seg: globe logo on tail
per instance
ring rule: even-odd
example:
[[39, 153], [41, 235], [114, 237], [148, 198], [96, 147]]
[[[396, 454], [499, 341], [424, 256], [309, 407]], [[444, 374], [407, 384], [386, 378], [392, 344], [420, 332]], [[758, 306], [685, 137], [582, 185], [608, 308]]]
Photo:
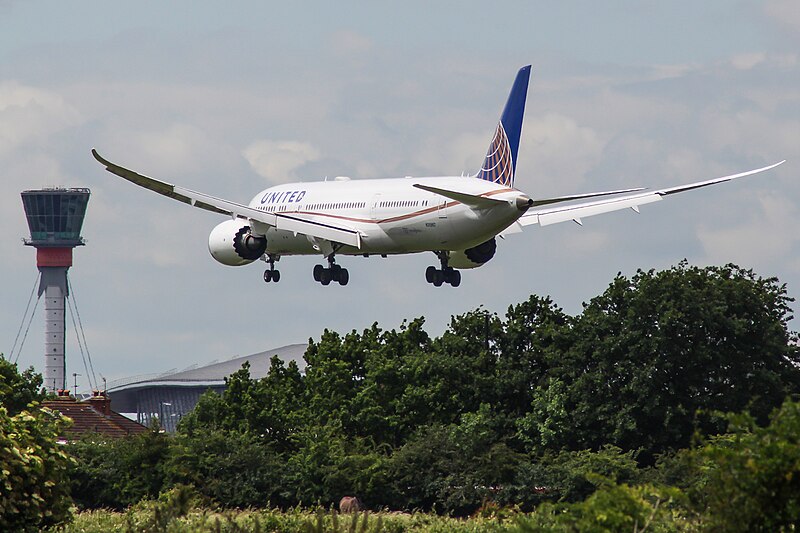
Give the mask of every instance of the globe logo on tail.
[[481, 169], [476, 177], [485, 180], [503, 185], [510, 188], [513, 186], [513, 178], [514, 170], [512, 160], [512, 156], [509, 142], [501, 121], [498, 125]]

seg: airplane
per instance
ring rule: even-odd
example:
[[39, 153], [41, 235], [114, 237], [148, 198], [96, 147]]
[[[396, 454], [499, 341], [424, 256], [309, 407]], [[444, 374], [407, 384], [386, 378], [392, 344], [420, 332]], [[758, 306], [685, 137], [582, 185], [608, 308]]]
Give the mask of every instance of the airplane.
[[431, 252], [437, 256], [439, 264], [425, 269], [425, 280], [438, 288], [445, 283], [457, 288], [461, 282], [461, 270], [480, 267], [493, 258], [497, 248], [497, 238], [520, 232], [528, 225], [544, 226], [566, 221], [581, 223], [587, 217], [629, 208], [639, 213], [639, 206], [661, 200], [671, 195], [752, 175], [774, 168], [785, 161], [753, 170], [693, 183], [655, 190], [635, 188], [542, 198], [527, 194], [513, 187], [531, 66], [527, 64], [518, 71], [480, 170], [472, 176], [417, 177], [374, 179], [353, 179], [342, 177], [314, 182], [285, 183], [262, 190], [247, 204], [226, 200], [151, 178], [108, 161], [92, 148], [92, 155], [110, 172], [140, 186], [184, 203], [230, 217], [210, 231], [208, 247], [213, 258], [224, 265], [242, 266], [260, 259], [269, 264], [263, 275], [266, 282], [278, 282], [282, 277], [274, 265], [282, 256], [321, 255], [328, 265], [316, 264], [313, 269], [313, 279], [323, 285], [334, 283], [348, 285], [349, 271], [336, 263], [337, 256], [379, 256]]

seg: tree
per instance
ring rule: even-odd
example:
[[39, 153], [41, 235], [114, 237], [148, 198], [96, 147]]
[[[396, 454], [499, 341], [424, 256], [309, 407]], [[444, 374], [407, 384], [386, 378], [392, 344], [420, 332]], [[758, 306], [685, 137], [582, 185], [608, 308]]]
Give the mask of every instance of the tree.
[[176, 435], [170, 444], [165, 470], [168, 485], [173, 486], [181, 484], [194, 486], [198, 494], [223, 507], [250, 508], [264, 507], [270, 504], [285, 505], [293, 503], [280, 498], [282, 476], [285, 464], [282, 457], [255, 435], [233, 431], [212, 430], [186, 435]]
[[304, 422], [307, 417], [307, 407], [305, 403], [305, 383], [296, 363], [292, 361], [287, 365], [276, 356], [272, 356], [267, 376], [262, 380], [251, 379], [249, 362], [245, 362], [240, 369], [226, 378], [226, 390], [222, 395], [209, 391], [202, 395], [194, 410], [182, 419], [179, 425], [179, 432], [189, 436], [203, 432], [221, 430], [248, 433], [259, 437], [264, 442], [275, 446], [280, 451], [290, 447], [290, 437]]
[[800, 521], [800, 402], [787, 400], [782, 407], [774, 412], [768, 426], [759, 428], [754, 418], [746, 414], [732, 417], [732, 433], [713, 437], [689, 454], [694, 460], [695, 469], [694, 476], [702, 482], [693, 492], [705, 515], [704, 520], [709, 530], [741, 532], [750, 531], [791, 531]]
[[446, 426], [436, 424], [423, 427], [392, 455], [389, 465], [395, 505], [407, 509], [422, 508], [463, 515], [473, 512], [486, 500], [503, 500], [502, 492], [507, 490], [514, 480], [519, 464], [525, 458], [512, 450], [496, 432], [496, 424], [490, 406], [482, 404], [476, 413], [463, 413], [459, 423]]
[[41, 374], [36, 373], [32, 366], [20, 373], [16, 364], [6, 360], [0, 353], [0, 405], [6, 408], [9, 414], [14, 415], [24, 410], [33, 402], [41, 402], [45, 396], [42, 386], [43, 380]]
[[168, 437], [156, 426], [146, 433], [122, 438], [109, 438], [96, 435], [87, 435], [68, 444], [66, 450], [76, 459], [69, 472], [69, 477], [75, 502], [81, 508], [92, 508], [106, 507], [120, 510], [145, 498], [155, 498], [165, 487], [165, 471], [170, 443]]
[[[572, 344], [559, 359], [552, 360], [548, 372], [553, 384], [564, 384], [558, 395], [538, 394], [548, 400], [552, 406], [532, 411], [527, 437], [539, 450], [550, 447], [595, 448], [609, 442], [626, 450], [642, 449], [644, 462], [651, 462], [657, 453], [687, 446], [696, 427], [708, 434], [724, 431], [725, 423], [712, 412], [749, 410], [760, 422], [765, 422], [771, 409], [779, 405], [787, 394], [800, 391], [800, 354], [787, 327], [791, 316], [786, 288], [776, 278], [759, 278], [751, 271], [734, 266], [698, 268], [683, 263], [664, 272], [640, 271], [631, 279], [619, 275], [602, 295], [591, 300], [572, 327]], [[570, 414], [571, 431], [555, 435], [540, 431], [563, 423], [563, 411]]]
[[0, 406], [0, 531], [37, 531], [66, 522], [71, 519], [69, 489], [67, 469], [71, 459], [56, 441], [57, 437], [68, 423], [68, 419], [50, 410], [37, 408], [11, 415], [5, 407]]

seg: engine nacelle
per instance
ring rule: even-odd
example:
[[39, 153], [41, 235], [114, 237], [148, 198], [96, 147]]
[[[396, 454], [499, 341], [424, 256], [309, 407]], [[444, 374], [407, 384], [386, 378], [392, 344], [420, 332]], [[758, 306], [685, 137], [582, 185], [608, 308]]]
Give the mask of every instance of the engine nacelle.
[[485, 242], [472, 248], [467, 249], [462, 251], [450, 252], [448, 264], [452, 267], [459, 269], [466, 269], [475, 268], [481, 266], [494, 257], [497, 247], [495, 237]]
[[209, 251], [216, 261], [229, 266], [240, 266], [248, 264], [258, 259], [265, 253], [267, 246], [267, 237], [252, 234], [250, 226], [246, 222], [239, 220], [228, 220], [217, 225], [210, 233], [208, 243]]

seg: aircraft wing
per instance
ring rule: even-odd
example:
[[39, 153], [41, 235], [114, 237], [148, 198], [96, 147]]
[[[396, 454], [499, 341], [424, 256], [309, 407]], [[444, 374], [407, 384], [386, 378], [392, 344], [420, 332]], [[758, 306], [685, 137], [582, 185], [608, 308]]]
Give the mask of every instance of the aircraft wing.
[[523, 226], [538, 224], [543, 226], [571, 220], [581, 224], [581, 219], [587, 217], [624, 209], [631, 208], [637, 211], [639, 206], [661, 200], [670, 195], [740, 178], [769, 170], [785, 162], [785, 160], [768, 166], [736, 174], [653, 191], [649, 191], [603, 199], [566, 205], [558, 207], [542, 209], [530, 209], [517, 221]]
[[290, 213], [267, 213], [242, 204], [226, 200], [151, 178], [115, 164], [103, 158], [96, 150], [92, 148], [92, 154], [98, 162], [105, 166], [106, 170], [142, 187], [192, 206], [221, 214], [258, 221], [272, 227], [361, 248], [361, 236], [358, 231], [347, 227], [315, 222], [303, 219]]

